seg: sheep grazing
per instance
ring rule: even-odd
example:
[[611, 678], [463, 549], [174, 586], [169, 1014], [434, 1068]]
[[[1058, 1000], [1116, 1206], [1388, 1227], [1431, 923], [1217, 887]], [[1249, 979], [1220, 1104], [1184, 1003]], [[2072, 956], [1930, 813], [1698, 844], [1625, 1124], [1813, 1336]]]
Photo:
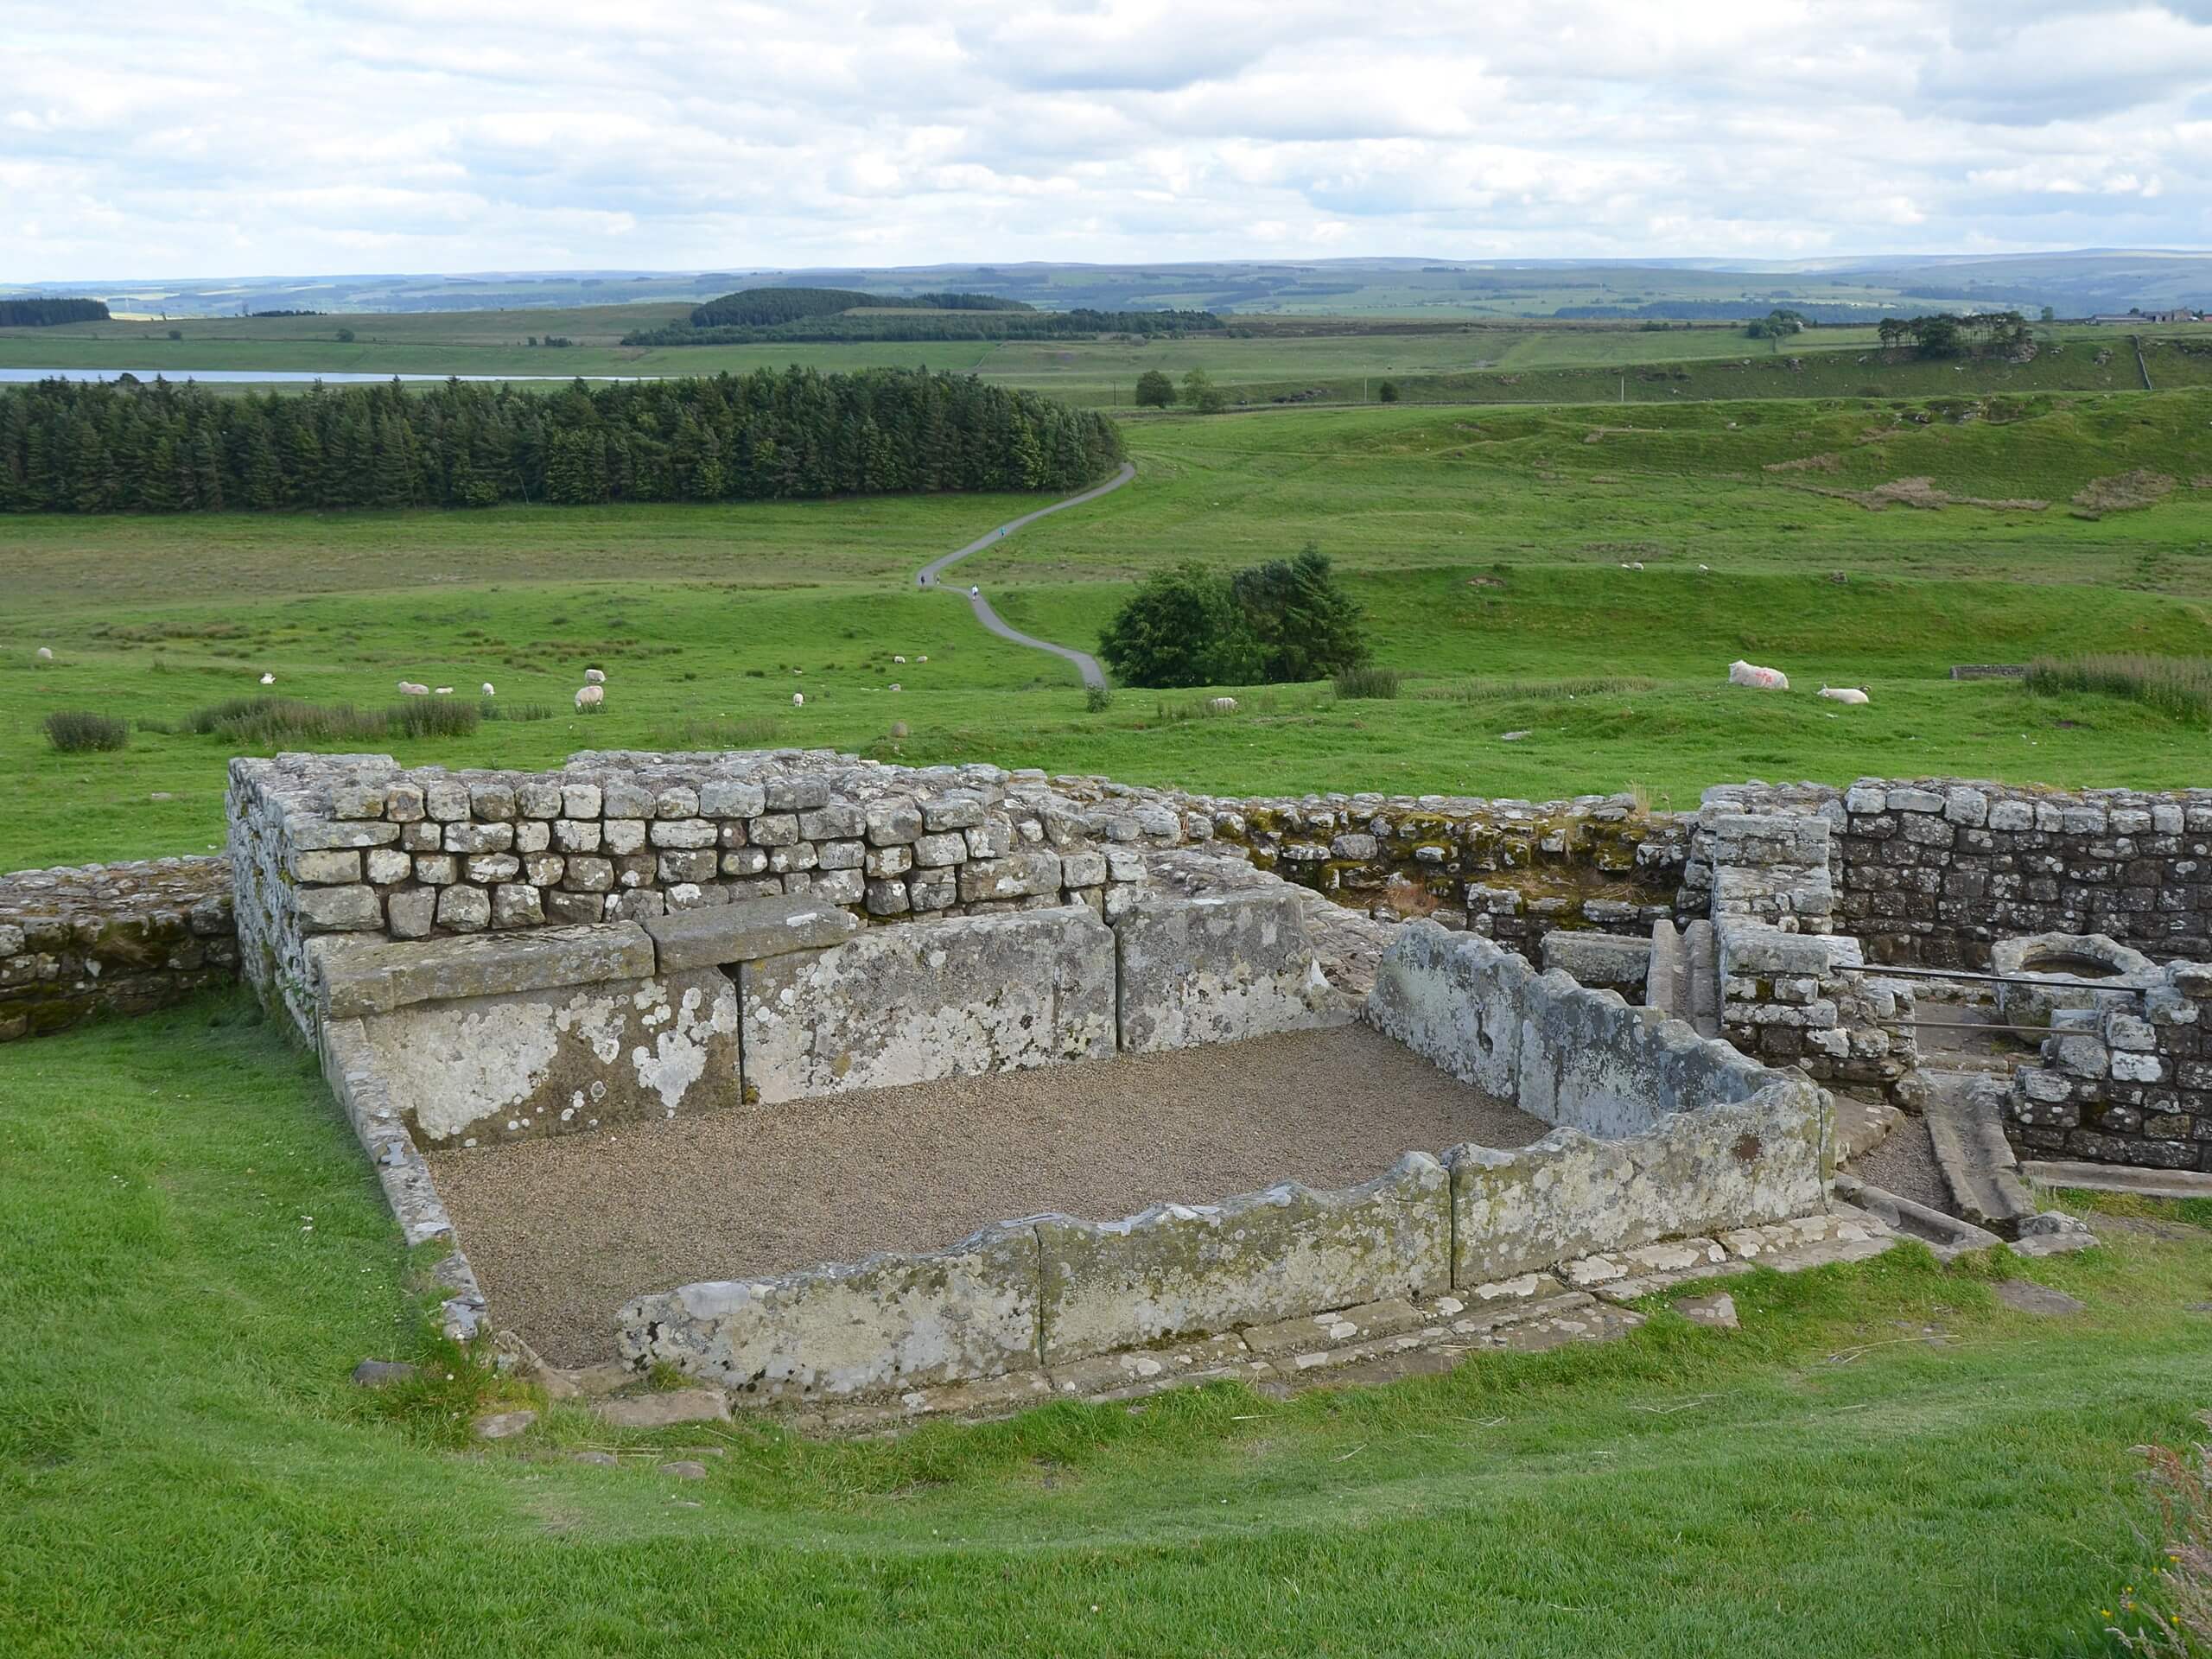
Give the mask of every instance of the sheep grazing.
[[925, 655], [920, 655], [916, 658], [917, 664], [925, 664], [929, 661], [929, 658]]
[[1752, 664], [1738, 658], [1729, 665], [1728, 680], [1732, 684], [1763, 690], [1788, 690], [1789, 683], [1786, 674], [1777, 669]]
[[494, 696], [494, 688], [492, 683], [486, 682], [481, 683], [480, 691], [482, 696], [487, 698]]
[[1223, 696], [1210, 699], [1205, 705], [1209, 711], [1217, 715], [1234, 714], [1238, 709], [1237, 700], [1232, 696]]
[[264, 685], [270, 685], [276, 683], [276, 677], [272, 672], [264, 672], [259, 678], [259, 683]]
[[890, 691], [895, 693], [902, 691], [903, 688], [899, 683], [891, 683], [887, 689]]
[[894, 655], [893, 661], [897, 664], [904, 664], [906, 661], [906, 658], [903, 655]]
[[35, 660], [43, 663], [53, 662], [54, 654], [50, 648], [41, 645], [35, 652]]
[[434, 687], [434, 695], [443, 696], [452, 695], [454, 689], [451, 685]]
[[791, 697], [791, 701], [793, 708], [799, 708], [804, 707], [805, 699], [803, 693], [794, 692]]
[[595, 685], [604, 684], [606, 678], [605, 673], [598, 668], [588, 668], [585, 671], [584, 677], [587, 683]]
[[1823, 684], [1817, 692], [1821, 697], [1850, 705], [1866, 705], [1871, 701], [1864, 689], [1848, 688], [1831, 688]]
[[403, 679], [397, 683], [397, 690], [401, 694], [412, 696], [422, 696], [429, 695], [429, 688], [425, 684]]
[[604, 696], [603, 686], [597, 683], [588, 683], [580, 688], [575, 695], [575, 706], [579, 712], [596, 711], [602, 706]]

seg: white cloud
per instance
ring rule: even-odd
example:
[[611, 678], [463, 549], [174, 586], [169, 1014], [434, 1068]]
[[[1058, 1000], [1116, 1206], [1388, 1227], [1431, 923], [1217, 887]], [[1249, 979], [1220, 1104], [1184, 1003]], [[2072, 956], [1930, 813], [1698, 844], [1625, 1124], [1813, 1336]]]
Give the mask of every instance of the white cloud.
[[1325, 0], [757, 0], [706, 7], [655, 0], [210, 0], [188, 12], [131, 0], [16, 3], [0, 76], [0, 281], [381, 268], [454, 270], [604, 265], [683, 268], [1040, 258], [1119, 260], [1388, 251], [1452, 257], [1796, 254], [2212, 243], [2212, 179], [2200, 165], [2212, 102], [2212, 0], [2011, 0], [2000, 9], [1937, 0], [1495, 0], [1481, 8], [1383, 8]]

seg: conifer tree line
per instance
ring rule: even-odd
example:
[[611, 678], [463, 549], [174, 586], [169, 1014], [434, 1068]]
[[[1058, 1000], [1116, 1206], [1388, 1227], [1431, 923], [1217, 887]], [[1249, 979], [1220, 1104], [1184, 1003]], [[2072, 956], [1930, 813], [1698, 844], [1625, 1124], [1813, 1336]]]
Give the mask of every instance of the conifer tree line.
[[747, 499], [885, 493], [1078, 488], [1105, 475], [1122, 457], [1119, 433], [1106, 417], [963, 376], [899, 369], [830, 375], [796, 366], [783, 371], [592, 386], [580, 380], [555, 393], [454, 380], [410, 391], [399, 385], [316, 386], [304, 392], [219, 396], [188, 382], [42, 383], [0, 390], [0, 510], [87, 512], [308, 509]]
[[0, 327], [45, 327], [111, 319], [108, 304], [103, 300], [47, 296], [25, 296], [0, 299]]

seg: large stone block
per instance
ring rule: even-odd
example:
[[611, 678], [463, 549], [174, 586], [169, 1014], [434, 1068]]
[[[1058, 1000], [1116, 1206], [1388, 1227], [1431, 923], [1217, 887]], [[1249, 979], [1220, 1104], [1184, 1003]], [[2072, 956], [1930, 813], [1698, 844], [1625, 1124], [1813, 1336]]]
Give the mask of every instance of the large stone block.
[[1649, 938], [1583, 931], [1557, 930], [1545, 935], [1540, 945], [1545, 969], [1563, 970], [1586, 987], [1612, 989], [1643, 999], [1653, 954], [1653, 942]]
[[1825, 1205], [1821, 1097], [1808, 1079], [1771, 1073], [1777, 1080], [1748, 1099], [1671, 1116], [1647, 1133], [1619, 1140], [1599, 1140], [1573, 1127], [1558, 1128], [1532, 1147], [1512, 1152], [1464, 1145], [1449, 1154], [1452, 1193], [1455, 1284], [1495, 1280], [1565, 1260], [1675, 1237], [1777, 1220], [1821, 1210]]
[[961, 918], [874, 929], [833, 948], [746, 963], [740, 973], [747, 1097], [772, 1101], [991, 1072], [1108, 1055], [1115, 1049], [1114, 936], [1088, 908], [1070, 906], [1009, 915]]
[[404, 1006], [362, 1020], [367, 1045], [407, 1123], [426, 1147], [467, 1144], [585, 1129], [614, 1120], [665, 1117], [737, 1103], [741, 1098], [736, 989], [724, 974], [710, 968], [682, 974]]
[[1342, 1023], [1350, 1016], [1321, 976], [1307, 932], [1300, 893], [1287, 886], [1196, 899], [1149, 900], [1124, 912], [1114, 925], [1118, 965], [1119, 1046], [1125, 1052], [1148, 1052], [1244, 1039], [1275, 1033]]
[[1221, 1331], [1391, 1298], [1435, 1294], [1449, 1287], [1451, 1177], [1434, 1157], [1412, 1151], [1387, 1173], [1359, 1186], [1319, 1192], [1293, 1182], [1209, 1206], [1159, 1205], [1121, 1221], [1098, 1224], [1053, 1215], [1035, 1219], [1042, 1265], [1042, 1351], [1047, 1364], [1190, 1332]]
[[641, 1367], [660, 1361], [720, 1386], [771, 1396], [838, 1397], [906, 1389], [1038, 1367], [1038, 1243], [1029, 1224], [1012, 1224], [983, 1230], [941, 1253], [886, 1254], [766, 1279], [699, 1283], [634, 1299], [619, 1312], [618, 1348], [624, 1359]]
[[658, 951], [658, 970], [664, 973], [762, 959], [795, 950], [823, 948], [840, 943], [860, 931], [858, 918], [807, 894], [744, 900], [648, 918], [641, 924]]
[[346, 1018], [384, 1013], [420, 1002], [511, 994], [648, 976], [656, 970], [652, 940], [634, 923], [539, 927], [524, 931], [398, 943], [333, 940], [313, 946], [310, 953], [325, 1017]]

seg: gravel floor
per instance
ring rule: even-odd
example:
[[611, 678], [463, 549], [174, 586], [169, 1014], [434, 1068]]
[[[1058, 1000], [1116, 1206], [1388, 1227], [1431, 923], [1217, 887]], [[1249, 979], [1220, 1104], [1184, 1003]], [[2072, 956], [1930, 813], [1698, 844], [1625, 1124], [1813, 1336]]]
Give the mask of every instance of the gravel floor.
[[695, 1281], [764, 1274], [887, 1249], [938, 1248], [998, 1219], [1052, 1211], [1111, 1220], [1159, 1201], [1207, 1202], [1295, 1177], [1316, 1187], [1351, 1185], [1381, 1173], [1409, 1147], [1437, 1153], [1465, 1141], [1515, 1148], [1541, 1137], [1547, 1125], [1458, 1082], [1389, 1039], [1358, 1026], [1242, 1043], [906, 1087], [432, 1156], [435, 1178], [499, 1325], [515, 1329], [554, 1363], [576, 1364], [611, 1357], [614, 1310], [631, 1295]]
[[1903, 1123], [1874, 1147], [1846, 1166], [1848, 1172], [1871, 1185], [1954, 1216], [1957, 1213], [1955, 1200], [1937, 1162], [1925, 1120], [1917, 1116], [1907, 1116]]

